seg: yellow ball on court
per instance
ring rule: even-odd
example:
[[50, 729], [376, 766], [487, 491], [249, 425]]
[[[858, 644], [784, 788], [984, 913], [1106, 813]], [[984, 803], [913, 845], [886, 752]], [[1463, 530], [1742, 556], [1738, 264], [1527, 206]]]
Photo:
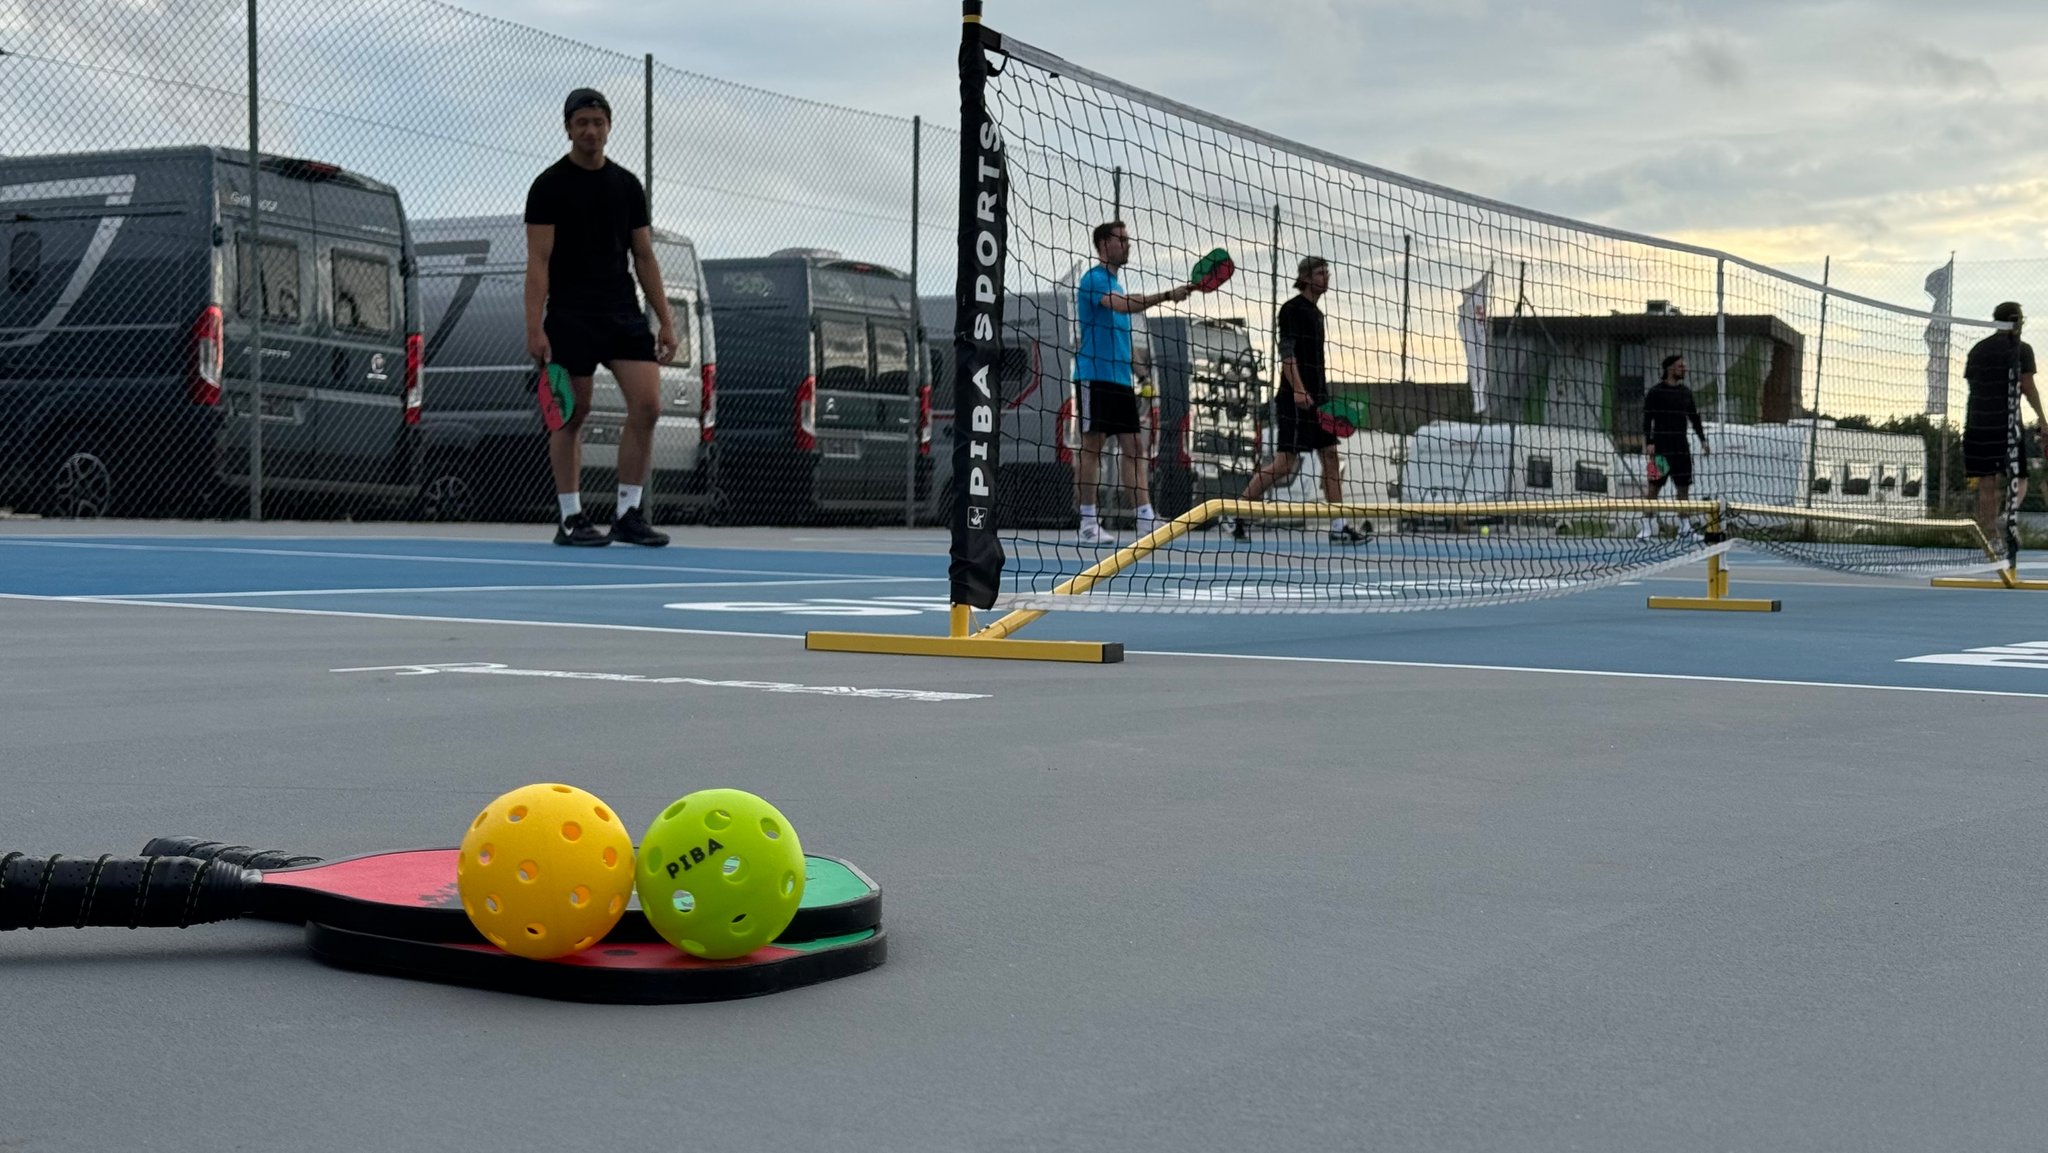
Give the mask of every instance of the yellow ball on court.
[[457, 886], [466, 915], [486, 938], [509, 953], [533, 959], [552, 959], [587, 949], [604, 938], [622, 917], [633, 888], [633, 844], [629, 833], [610, 807], [589, 792], [563, 784], [541, 783], [515, 789], [496, 798], [477, 815], [462, 840], [457, 867]]

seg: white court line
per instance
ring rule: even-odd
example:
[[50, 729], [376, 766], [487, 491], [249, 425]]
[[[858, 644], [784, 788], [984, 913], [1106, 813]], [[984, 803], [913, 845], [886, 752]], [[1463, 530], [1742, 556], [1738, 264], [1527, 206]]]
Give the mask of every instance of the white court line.
[[711, 636], [802, 641], [802, 635], [635, 625], [366, 612], [202, 603], [119, 599], [85, 596], [51, 596], [0, 592], [0, 600], [237, 612], [278, 615], [349, 618], [437, 623], [458, 623]]
[[[2048, 699], [2048, 693], [1916, 686], [1537, 667], [1343, 658], [1147, 650], [1130, 650], [1127, 655], [1227, 660], [1560, 675], [1584, 677], [1856, 690], [2033, 699]], [[801, 642], [804, 634], [789, 634], [649, 626], [300, 609], [272, 607], [0, 593], [0, 600], [13, 600], [206, 610], [437, 623], [461, 623], [727, 637]]]
[[338, 559], [357, 559], [462, 564], [595, 569], [616, 571], [693, 573], [742, 576], [747, 575], [787, 577], [872, 577], [878, 574], [840, 574], [803, 571], [626, 564], [409, 554], [202, 546], [145, 545], [8, 539], [0, 536], [0, 545], [31, 547], [209, 553]]
[[67, 599], [123, 602], [168, 599], [229, 599], [295, 597], [326, 595], [397, 594], [680, 589], [739, 587], [744, 588], [820, 585], [904, 583], [947, 583], [946, 577], [829, 577], [816, 579], [737, 581], [617, 583], [521, 585], [383, 587], [210, 592], [104, 594], [74, 594]]

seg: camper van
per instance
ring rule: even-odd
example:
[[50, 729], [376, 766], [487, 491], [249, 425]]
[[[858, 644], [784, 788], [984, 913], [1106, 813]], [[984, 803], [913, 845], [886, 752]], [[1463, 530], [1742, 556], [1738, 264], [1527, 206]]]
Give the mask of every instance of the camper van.
[[[416, 492], [422, 406], [420, 312], [406, 217], [396, 189], [331, 164], [264, 154], [259, 161], [261, 213], [252, 223], [248, 153], [206, 147], [0, 158], [0, 259], [7, 269], [0, 321], [0, 502], [63, 517], [187, 515], [238, 509], [258, 468], [268, 507], [311, 511], [398, 510]], [[253, 332], [262, 329], [260, 413]]]
[[1803, 420], [1784, 424], [1750, 425], [1706, 424], [1712, 455], [1695, 455], [1695, 495], [1727, 502], [1872, 512], [1892, 518], [1924, 518], [1930, 498], [1925, 444], [1921, 437], [1839, 428], [1832, 420]]
[[[413, 227], [426, 332], [424, 372], [432, 400], [425, 417], [425, 460], [419, 491], [420, 513], [429, 520], [553, 517], [556, 511], [546, 436], [534, 397], [535, 366], [525, 361], [525, 225], [517, 215], [420, 220]], [[708, 485], [716, 415], [716, 359], [714, 329], [695, 247], [687, 237], [655, 228], [652, 237], [679, 345], [672, 361], [660, 367], [662, 413], [657, 420], [647, 501], [657, 518], [700, 513], [711, 498]], [[603, 505], [615, 488], [618, 445], [627, 414], [624, 400], [610, 371], [598, 366], [583, 438], [583, 489], [593, 503]]]
[[829, 515], [871, 520], [893, 520], [929, 500], [932, 474], [932, 398], [909, 278], [894, 269], [820, 250], [794, 249], [759, 257], [705, 261], [709, 296], [722, 341], [716, 482], [727, 516], [741, 522], [801, 523]]

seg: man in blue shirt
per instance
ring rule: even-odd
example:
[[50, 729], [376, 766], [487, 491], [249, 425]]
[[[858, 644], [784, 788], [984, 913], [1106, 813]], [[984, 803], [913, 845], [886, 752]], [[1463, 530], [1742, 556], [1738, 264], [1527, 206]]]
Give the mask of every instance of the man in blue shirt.
[[1139, 404], [1134, 385], [1130, 316], [1166, 302], [1184, 300], [1192, 290], [1187, 284], [1156, 294], [1126, 294], [1117, 275], [1129, 258], [1131, 242], [1123, 222], [1115, 221], [1095, 227], [1092, 238], [1100, 262], [1085, 273], [1077, 286], [1078, 347], [1074, 362], [1074, 377], [1082, 437], [1076, 459], [1077, 500], [1080, 516], [1079, 541], [1090, 545], [1115, 544], [1117, 539], [1099, 525], [1096, 500], [1100, 460], [1108, 436], [1117, 435], [1122, 462], [1122, 479], [1137, 516], [1137, 528], [1140, 538], [1158, 527], [1151, 502]]

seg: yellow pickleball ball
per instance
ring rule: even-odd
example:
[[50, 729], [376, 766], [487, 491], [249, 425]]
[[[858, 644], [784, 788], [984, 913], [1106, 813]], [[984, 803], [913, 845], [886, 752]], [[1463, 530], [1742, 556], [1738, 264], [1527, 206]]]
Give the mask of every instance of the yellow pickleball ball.
[[541, 782], [499, 795], [477, 815], [462, 840], [457, 870], [457, 888], [469, 919], [488, 940], [510, 953], [533, 959], [551, 959], [580, 951], [599, 942], [618, 922], [634, 889], [632, 837], [612, 809], [590, 792], [562, 784]]

